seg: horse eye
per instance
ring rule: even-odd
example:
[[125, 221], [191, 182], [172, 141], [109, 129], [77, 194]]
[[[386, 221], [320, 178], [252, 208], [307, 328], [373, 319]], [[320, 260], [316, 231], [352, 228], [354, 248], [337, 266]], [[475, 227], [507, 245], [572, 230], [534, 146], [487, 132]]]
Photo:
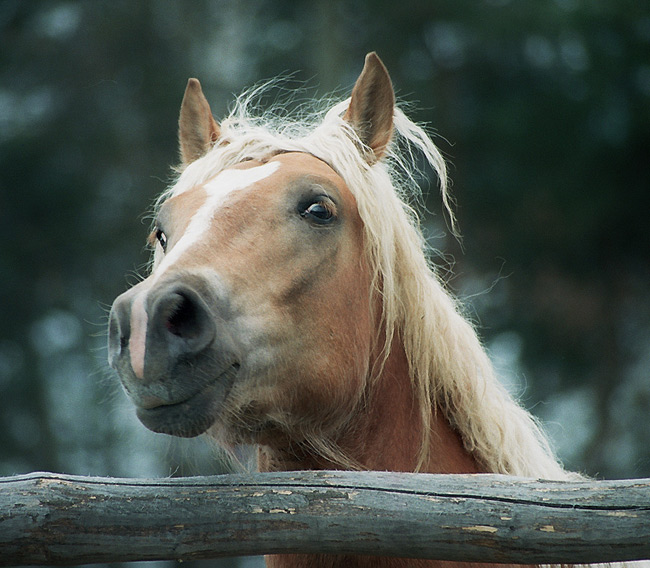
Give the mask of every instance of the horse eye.
[[301, 214], [302, 217], [307, 218], [319, 224], [324, 224], [332, 221], [335, 217], [334, 205], [324, 201], [318, 201], [310, 204]]
[[165, 233], [160, 229], [156, 229], [155, 232], [155, 237], [156, 239], [160, 244], [163, 250], [163, 252], [166, 252], [167, 244], [167, 237]]

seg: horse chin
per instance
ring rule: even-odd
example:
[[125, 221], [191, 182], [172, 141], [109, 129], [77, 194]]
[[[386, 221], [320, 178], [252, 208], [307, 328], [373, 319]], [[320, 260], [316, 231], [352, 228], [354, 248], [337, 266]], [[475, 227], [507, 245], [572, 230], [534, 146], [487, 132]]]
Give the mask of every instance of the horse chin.
[[149, 429], [155, 432], [186, 438], [196, 437], [206, 432], [218, 419], [236, 376], [240, 365], [234, 364], [214, 381], [182, 401], [171, 403], [165, 403], [151, 407], [137, 407], [136, 414], [141, 422]]
[[207, 433], [224, 446], [247, 445], [272, 445], [280, 440], [285, 441], [290, 438], [289, 434], [291, 430], [289, 417], [278, 411], [270, 412], [268, 404], [257, 400], [252, 400], [242, 403], [241, 398], [241, 392], [235, 393], [234, 389], [217, 420], [212, 424]]

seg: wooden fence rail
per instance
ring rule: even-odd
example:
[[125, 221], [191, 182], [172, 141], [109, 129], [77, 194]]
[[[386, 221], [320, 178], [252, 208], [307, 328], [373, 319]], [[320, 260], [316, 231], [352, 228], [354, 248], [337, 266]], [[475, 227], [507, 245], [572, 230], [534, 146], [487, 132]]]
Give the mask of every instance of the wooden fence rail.
[[341, 553], [430, 558], [463, 561], [538, 563], [583, 563], [650, 558], [650, 479], [611, 481], [548, 482], [494, 475], [440, 475], [364, 472], [285, 472], [151, 480], [96, 478], [40, 473], [0, 479], [0, 565], [52, 565], [163, 559], [191, 559], [278, 553]]

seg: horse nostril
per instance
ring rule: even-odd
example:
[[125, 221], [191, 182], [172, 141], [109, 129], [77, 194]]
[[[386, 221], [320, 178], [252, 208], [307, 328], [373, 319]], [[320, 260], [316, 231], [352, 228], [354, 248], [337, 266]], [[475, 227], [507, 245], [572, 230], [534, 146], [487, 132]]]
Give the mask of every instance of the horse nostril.
[[165, 322], [165, 326], [170, 333], [179, 337], [189, 339], [199, 334], [201, 326], [200, 321], [199, 311], [196, 305], [188, 297], [181, 293], [175, 293], [170, 300], [170, 311]]
[[214, 337], [214, 323], [210, 315], [208, 306], [198, 293], [191, 288], [181, 287], [163, 294], [154, 309], [155, 314], [154, 318], [155, 326], [166, 332], [166, 339], [161, 338], [169, 347], [173, 346], [186, 354], [198, 352], [210, 343]]
[[119, 357], [122, 357], [128, 346], [130, 329], [127, 313], [125, 309], [125, 301], [120, 297], [117, 298], [110, 312], [109, 321], [108, 351], [110, 364], [114, 365]]

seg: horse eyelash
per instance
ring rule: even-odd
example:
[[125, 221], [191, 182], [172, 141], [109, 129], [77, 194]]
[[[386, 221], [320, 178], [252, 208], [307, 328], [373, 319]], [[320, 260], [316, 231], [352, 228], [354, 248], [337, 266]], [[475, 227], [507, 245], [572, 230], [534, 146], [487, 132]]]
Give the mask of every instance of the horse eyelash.
[[166, 252], [167, 242], [167, 237], [164, 231], [159, 228], [155, 228], [150, 234], [147, 239], [149, 246], [154, 250], [158, 242], [161, 246], [164, 252]]

